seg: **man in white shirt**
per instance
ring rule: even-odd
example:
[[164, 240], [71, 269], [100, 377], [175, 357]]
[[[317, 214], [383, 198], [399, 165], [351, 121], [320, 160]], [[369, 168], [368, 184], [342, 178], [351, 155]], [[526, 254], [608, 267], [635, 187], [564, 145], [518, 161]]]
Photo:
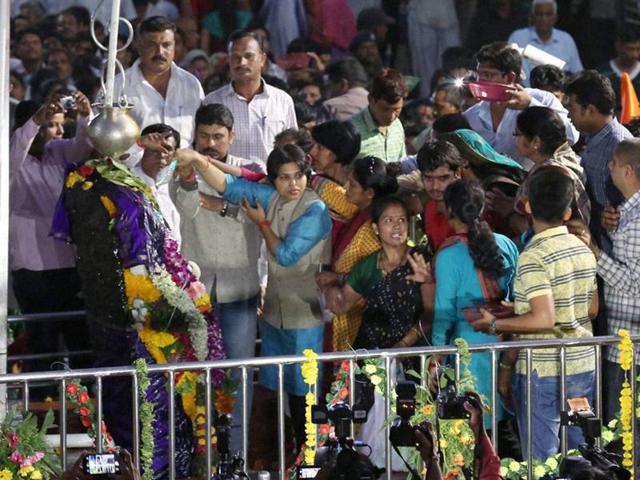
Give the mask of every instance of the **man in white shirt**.
[[[531, 8], [531, 27], [515, 30], [509, 37], [509, 43], [516, 43], [521, 49], [530, 44], [566, 62], [564, 69], [570, 72], [577, 73], [584, 69], [574, 40], [568, 32], [553, 28], [557, 20], [557, 5], [555, 0], [533, 0]], [[529, 86], [529, 75], [534, 66], [526, 58], [523, 63], [523, 70], [526, 75], [525, 85]]]
[[231, 82], [207, 95], [202, 104], [219, 103], [225, 105], [232, 112], [235, 124], [235, 140], [230, 151], [232, 155], [254, 161], [265, 162], [273, 147], [275, 136], [282, 131], [289, 128], [298, 129], [292, 99], [287, 93], [266, 83], [260, 75], [266, 60], [266, 54], [262, 51], [259, 40], [253, 32], [243, 32], [231, 36], [228, 52], [229, 58]]
[[163, 124], [152, 124], [143, 129], [141, 133], [141, 137], [153, 133], [162, 134], [166, 137], [163, 142], [166, 151], [159, 151], [153, 148], [145, 148], [140, 162], [132, 169], [133, 173], [143, 180], [146, 184], [150, 186], [156, 198], [162, 214], [165, 219], [173, 237], [177, 242], [181, 244], [180, 227], [180, 215], [169, 194], [169, 187], [170, 173], [165, 169], [173, 159], [177, 147], [180, 143], [180, 134], [170, 126]]
[[516, 83], [520, 75], [523, 56], [506, 42], [496, 42], [483, 46], [476, 55], [478, 63], [477, 69], [480, 80], [494, 82], [514, 86], [511, 91], [512, 99], [507, 102], [487, 101], [481, 101], [467, 110], [463, 114], [472, 128], [493, 146], [495, 150], [516, 159], [527, 170], [531, 168], [533, 164], [528, 158], [518, 155], [514, 135], [517, 116], [521, 110], [530, 106], [544, 106], [552, 109], [558, 113], [565, 124], [567, 137], [570, 144], [574, 144], [579, 139], [579, 133], [569, 120], [567, 111], [552, 93], [541, 90], [529, 88], [524, 88]]
[[[204, 96], [202, 88], [196, 77], [174, 64], [175, 48], [174, 34], [176, 29], [175, 25], [163, 17], [152, 17], [142, 22], [138, 31], [137, 49], [140, 57], [125, 73], [125, 85], [124, 92], [133, 108], [129, 113], [142, 129], [151, 124], [163, 123], [172, 127], [180, 133], [182, 147], [190, 146], [193, 139], [193, 117]], [[115, 79], [116, 95], [115, 100], [118, 100], [122, 82], [121, 74]], [[129, 163], [134, 165], [139, 157]]]

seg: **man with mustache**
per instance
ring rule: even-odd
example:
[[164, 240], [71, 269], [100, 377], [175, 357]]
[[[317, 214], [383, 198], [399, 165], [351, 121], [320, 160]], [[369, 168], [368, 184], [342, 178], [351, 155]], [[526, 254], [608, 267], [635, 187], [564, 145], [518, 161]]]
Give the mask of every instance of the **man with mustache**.
[[[123, 92], [134, 107], [129, 113], [142, 129], [153, 124], [167, 124], [179, 132], [182, 148], [190, 145], [193, 138], [193, 116], [205, 95], [197, 78], [174, 63], [176, 25], [164, 17], [156, 16], [144, 20], [138, 28], [137, 47], [139, 58], [125, 73], [125, 87]], [[115, 100], [119, 100], [119, 92], [122, 87], [122, 79], [120, 74], [115, 80], [116, 94]], [[128, 163], [135, 164], [139, 158], [138, 154]]]
[[254, 32], [241, 32], [230, 36], [228, 52], [231, 82], [207, 95], [202, 104], [219, 103], [225, 105], [232, 113], [236, 123], [236, 137], [231, 149], [231, 154], [254, 161], [265, 162], [273, 147], [275, 136], [282, 131], [289, 128], [297, 129], [296, 118], [292, 98], [285, 92], [267, 84], [260, 75], [266, 60], [266, 54], [262, 51], [260, 40]]
[[[179, 178], [170, 183], [170, 193], [181, 217], [182, 253], [184, 257], [197, 263], [201, 270], [201, 280], [210, 292], [218, 319], [221, 325], [225, 350], [228, 358], [249, 358], [254, 356], [255, 352], [259, 284], [257, 267], [261, 241], [257, 226], [241, 214], [237, 205], [230, 204], [196, 175], [192, 168], [187, 171], [179, 171]], [[202, 105], [195, 114], [195, 131], [194, 150], [212, 162], [247, 168], [264, 173], [262, 164], [243, 159], [229, 154], [230, 147], [235, 142], [234, 119], [228, 108], [220, 104]], [[242, 437], [239, 432], [232, 432], [232, 450], [240, 450]], [[239, 395], [235, 402], [234, 421], [240, 423], [242, 402]]]

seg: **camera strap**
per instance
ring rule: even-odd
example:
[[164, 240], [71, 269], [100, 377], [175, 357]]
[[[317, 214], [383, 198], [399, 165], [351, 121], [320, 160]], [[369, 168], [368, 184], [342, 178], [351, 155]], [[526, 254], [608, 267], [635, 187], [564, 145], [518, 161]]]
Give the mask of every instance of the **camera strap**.
[[413, 480], [422, 480], [422, 479], [418, 474], [414, 468], [409, 465], [409, 464], [402, 455], [398, 447], [397, 446], [392, 444], [392, 447], [403, 462], [411, 474], [412, 474]]

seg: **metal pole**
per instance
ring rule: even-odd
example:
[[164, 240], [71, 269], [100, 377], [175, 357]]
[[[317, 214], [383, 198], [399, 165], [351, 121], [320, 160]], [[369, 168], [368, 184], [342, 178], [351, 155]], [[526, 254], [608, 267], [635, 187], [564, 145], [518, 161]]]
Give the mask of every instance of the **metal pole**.
[[169, 472], [170, 480], [175, 480], [175, 380], [174, 373], [170, 371], [169, 376], [169, 413], [168, 417], [169, 427]]
[[497, 352], [494, 350], [491, 351], [491, 379], [492, 383], [491, 396], [491, 419], [492, 433], [491, 438], [494, 450], [498, 452], [498, 424], [496, 412], [497, 412], [497, 404], [498, 400], [497, 395]]
[[118, 29], [120, 13], [120, 0], [112, 0], [111, 16], [109, 26], [109, 39], [107, 65], [106, 80], [105, 105], [110, 107], [113, 105], [114, 97], [114, 87], [116, 63], [118, 33]]
[[[391, 416], [391, 407], [390, 403], [391, 393], [391, 381], [392, 375], [390, 374], [391, 368], [391, 357], [387, 356], [385, 359], [385, 400], [385, 416], [388, 420]], [[387, 422], [385, 428], [385, 441], [386, 471], [387, 479], [391, 480], [392, 476], [392, 459], [390, 437], [390, 432], [391, 422]]]
[[102, 377], [98, 376], [96, 380], [96, 393], [97, 399], [96, 412], [96, 449], [98, 453], [102, 453], [103, 449], [103, 436], [102, 429], [103, 413], [102, 390]]
[[527, 454], [527, 460], [528, 478], [533, 478], [533, 465], [532, 438], [533, 440], [532, 431], [533, 424], [532, 417], [532, 384], [531, 380], [532, 370], [532, 349], [527, 347], [526, 352], [526, 396], [527, 400], [526, 404], [527, 412], [527, 447], [528, 445]]
[[[601, 366], [602, 358], [602, 350], [600, 345], [597, 345], [595, 351], [596, 371], [595, 369], [596, 376], [595, 380], [596, 384], [595, 393], [595, 404], [596, 414], [599, 418], [603, 419], [602, 398], [602, 371]], [[601, 446], [601, 439], [599, 436], [595, 441], [596, 446], [599, 447]]]
[[[567, 397], [566, 388], [566, 349], [563, 345], [560, 350], [560, 411], [567, 410], [566, 397]], [[568, 441], [568, 426], [562, 424], [560, 428], [561, 452], [563, 457], [566, 456]]]
[[[352, 407], [355, 400], [355, 382], [354, 361], [350, 359], [349, 364], [349, 402]], [[355, 426], [353, 422], [351, 422], [350, 427], [350, 434], [351, 438], [355, 438]]]
[[[211, 373], [210, 369], [206, 369], [205, 374], [205, 416], [206, 426], [205, 430], [206, 438], [206, 460], [207, 464], [206, 469], [207, 474], [206, 478], [211, 480], [212, 476], [211, 466], [212, 468], [212, 443], [211, 439], [212, 435], [211, 427], [212, 421], [211, 406], [212, 402], [211, 381]], [[198, 428], [196, 424], [196, 429]]]
[[60, 400], [59, 421], [60, 425], [59, 429], [60, 435], [61, 462], [62, 472], [66, 471], [67, 463], [67, 413], [66, 384], [66, 380], [62, 379], [60, 382]]
[[284, 384], [284, 364], [278, 364], [278, 382], [277, 403], [278, 435], [278, 452], [279, 476], [281, 480], [286, 480], [286, 463], [284, 450], [285, 438], [284, 424], [285, 420]]
[[[8, 257], [9, 231], [9, 188], [10, 174], [9, 169], [10, 165], [9, 158], [9, 121], [0, 122], [0, 138], [5, 139], [0, 144], [0, 158], [7, 160], [0, 162], [0, 245], [4, 245], [0, 250], [0, 374], [5, 374], [7, 370], [7, 343], [8, 281], [9, 261]], [[11, 1], [0, 2], [0, 23], [2, 30], [0, 37], [0, 91], [5, 92], [0, 98], [0, 118], [9, 118], [9, 42], [10, 11]], [[0, 420], [4, 419], [7, 410], [6, 395], [6, 384], [0, 384]]]
[[[249, 410], [250, 406], [248, 404], [248, 374], [247, 367], [241, 367], [242, 393], [242, 410], [241, 414], [242, 420], [242, 458], [245, 459], [244, 468], [246, 473], [248, 462], [247, 460], [248, 456], [248, 448]], [[253, 374], [253, 369], [251, 369], [251, 370]]]

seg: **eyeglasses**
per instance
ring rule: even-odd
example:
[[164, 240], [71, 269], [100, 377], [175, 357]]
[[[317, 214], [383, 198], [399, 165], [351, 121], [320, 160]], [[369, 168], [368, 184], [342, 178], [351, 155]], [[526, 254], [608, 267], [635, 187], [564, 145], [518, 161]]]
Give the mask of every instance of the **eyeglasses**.
[[487, 70], [483, 69], [477, 71], [478, 76], [479, 80], [487, 81], [498, 80], [502, 78], [505, 74], [503, 72], [496, 70]]

